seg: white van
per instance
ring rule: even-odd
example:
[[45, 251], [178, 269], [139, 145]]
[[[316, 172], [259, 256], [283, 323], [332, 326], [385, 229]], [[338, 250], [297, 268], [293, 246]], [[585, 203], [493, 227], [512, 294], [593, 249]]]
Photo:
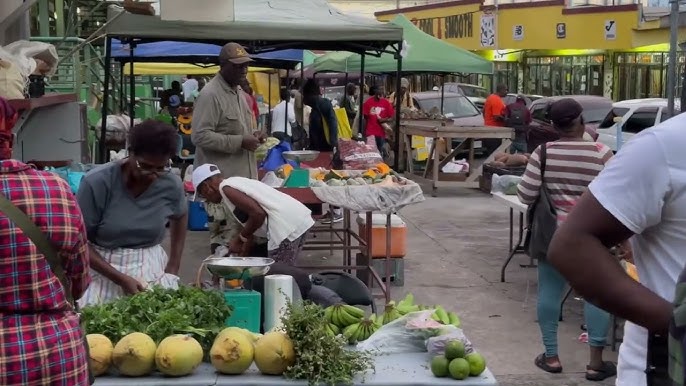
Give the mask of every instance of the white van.
[[[624, 144], [634, 135], [644, 130], [670, 118], [667, 108], [667, 99], [661, 98], [648, 98], [644, 99], [637, 99], [614, 102], [611, 110], [597, 128], [598, 137], [598, 141], [610, 147], [613, 151], [617, 152], [617, 129], [621, 126], [621, 143]], [[680, 110], [680, 101], [676, 100], [674, 110], [677, 115]]]

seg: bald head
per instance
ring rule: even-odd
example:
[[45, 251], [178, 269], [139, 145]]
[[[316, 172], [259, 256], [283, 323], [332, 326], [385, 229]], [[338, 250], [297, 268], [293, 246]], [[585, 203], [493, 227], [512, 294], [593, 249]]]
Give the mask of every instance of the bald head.
[[496, 93], [502, 97], [506, 96], [508, 92], [508, 88], [507, 86], [503, 84], [499, 84], [496, 88]]

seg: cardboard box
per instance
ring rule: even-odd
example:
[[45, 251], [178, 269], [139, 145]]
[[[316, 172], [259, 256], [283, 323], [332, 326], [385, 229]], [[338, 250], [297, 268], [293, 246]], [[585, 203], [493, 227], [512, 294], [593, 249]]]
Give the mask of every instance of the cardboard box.
[[414, 148], [422, 148], [426, 147], [426, 144], [425, 137], [417, 136], [413, 135], [411, 138], [411, 147]]
[[230, 22], [235, 20], [234, 0], [160, 0], [160, 16], [162, 20], [179, 20], [197, 22]]

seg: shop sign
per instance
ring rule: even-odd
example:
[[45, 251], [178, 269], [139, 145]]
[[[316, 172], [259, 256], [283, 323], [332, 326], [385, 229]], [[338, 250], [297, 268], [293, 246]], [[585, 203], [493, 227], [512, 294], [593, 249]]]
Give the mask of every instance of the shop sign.
[[615, 20], [606, 20], [605, 23], [604, 27], [605, 39], [608, 40], [615, 40], [616, 38], [617, 30], [617, 26]]
[[495, 47], [496, 33], [495, 16], [491, 14], [482, 14], [480, 20], [480, 43], [482, 47]]
[[513, 40], [517, 41], [521, 41], [524, 37], [524, 26], [522, 25], [514, 25], [513, 28]]
[[566, 38], [566, 24], [564, 23], [557, 23], [556, 30], [556, 36], [558, 39], [562, 39]]
[[428, 18], [424, 19], [413, 19], [412, 21], [419, 29], [428, 34], [434, 36], [434, 25], [433, 27], [434, 19], [432, 18]]
[[445, 38], [449, 39], [458, 38], [469, 38], [473, 36], [473, 13], [453, 15], [445, 17]]

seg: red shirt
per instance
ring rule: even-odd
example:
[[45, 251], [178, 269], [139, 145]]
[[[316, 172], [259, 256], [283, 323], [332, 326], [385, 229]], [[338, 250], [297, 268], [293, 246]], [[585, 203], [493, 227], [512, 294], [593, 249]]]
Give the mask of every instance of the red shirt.
[[483, 113], [484, 117], [484, 122], [486, 126], [493, 126], [500, 127], [504, 126], [504, 122], [495, 118], [497, 116], [503, 116], [506, 107], [501, 97], [495, 93], [488, 96], [485, 102], [484, 107]]
[[395, 112], [393, 106], [387, 99], [372, 97], [363, 103], [363, 112], [366, 122], [366, 129], [365, 136], [370, 136], [374, 135], [375, 137], [386, 138], [386, 134], [384, 129], [379, 122], [377, 117], [383, 118], [385, 119], [394, 117]]
[[251, 102], [251, 107], [254, 115], [256, 119], [259, 119], [260, 114], [259, 109], [259, 107], [257, 101], [255, 97], [251, 95], [249, 95]]
[[[45, 258], [25, 234], [4, 215], [0, 212], [0, 356], [3, 362], [0, 374], [0, 385], [87, 385], [87, 361], [78, 317], [67, 302], [64, 289]], [[86, 231], [83, 218], [75, 197], [67, 183], [54, 174], [36, 170], [16, 160], [2, 160], [0, 164], [0, 193], [9, 199], [33, 221], [45, 234], [64, 263], [63, 267], [67, 278], [71, 284], [71, 292], [76, 300], [80, 297], [90, 282]]]

